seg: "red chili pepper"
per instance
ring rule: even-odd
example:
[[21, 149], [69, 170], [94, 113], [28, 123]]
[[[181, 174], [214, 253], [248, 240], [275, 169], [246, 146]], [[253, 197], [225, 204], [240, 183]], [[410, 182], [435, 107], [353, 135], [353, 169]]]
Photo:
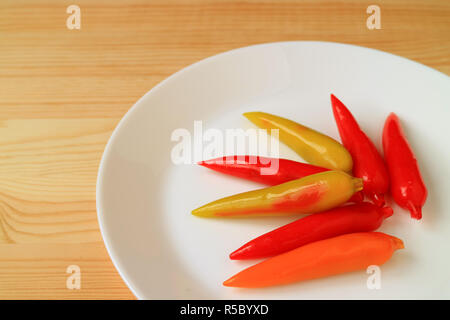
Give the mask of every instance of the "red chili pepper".
[[353, 159], [353, 175], [363, 179], [364, 185], [363, 193], [369, 197], [373, 202], [381, 207], [385, 204], [384, 195], [389, 189], [389, 175], [385, 164], [380, 154], [373, 143], [361, 129], [353, 116], [343, 103], [332, 94], [331, 99], [334, 117], [337, 125], [342, 142], [345, 147], [350, 153]]
[[199, 162], [198, 164], [213, 170], [230, 175], [256, 182], [269, 185], [276, 185], [317, 173], [329, 171], [329, 169], [324, 168], [305, 163], [302, 163], [286, 159], [281, 159], [265, 157], [244, 155], [246, 156], [226, 156]]
[[391, 192], [394, 199], [397, 204], [411, 212], [411, 217], [417, 219], [421, 219], [422, 215], [422, 209], [427, 197], [427, 190], [420, 173], [417, 161], [411, 148], [404, 134], [398, 118], [394, 113], [391, 113], [386, 120], [383, 132], [383, 146], [391, 181]]
[[[314, 174], [326, 171], [330, 171], [330, 169], [286, 159], [282, 159], [248, 155], [243, 156], [226, 156], [204, 161], [198, 162], [198, 164], [215, 171], [252, 181], [272, 186], [284, 183], [289, 181], [299, 179]], [[349, 201], [357, 203], [363, 201], [363, 196], [362, 192], [356, 192]]]
[[294, 249], [309, 243], [349, 233], [362, 232], [367, 232], [375, 230], [381, 225], [384, 219], [392, 215], [393, 211], [390, 207], [381, 208], [368, 202], [350, 205], [311, 215], [293, 222], [262, 235], [245, 244], [235, 251], [230, 254], [230, 259], [236, 260], [253, 259], [263, 258], [280, 254]]

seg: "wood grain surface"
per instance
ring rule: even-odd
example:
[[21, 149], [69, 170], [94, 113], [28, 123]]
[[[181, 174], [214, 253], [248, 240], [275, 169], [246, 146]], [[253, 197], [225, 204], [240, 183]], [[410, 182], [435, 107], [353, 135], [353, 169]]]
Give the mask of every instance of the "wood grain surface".
[[[116, 124], [137, 99], [159, 82], [176, 71], [203, 58], [231, 49], [258, 43], [291, 40], [323, 40], [356, 44], [382, 50], [415, 60], [450, 75], [450, 2], [446, 0], [334, 1], [315, 0], [311, 1], [275, 0], [266, 1], [182, 0], [119, 1], [103, 0], [1, 0], [0, 5], [0, 299], [130, 299], [134, 297], [116, 271], [104, 247], [97, 223], [95, 200], [95, 188], [97, 171], [104, 147]], [[81, 9], [81, 30], [69, 30], [66, 26], [66, 7], [76, 3]], [[381, 9], [381, 30], [368, 30], [366, 7], [376, 3]], [[74, 264], [81, 268], [81, 290], [66, 289], [67, 267]]]

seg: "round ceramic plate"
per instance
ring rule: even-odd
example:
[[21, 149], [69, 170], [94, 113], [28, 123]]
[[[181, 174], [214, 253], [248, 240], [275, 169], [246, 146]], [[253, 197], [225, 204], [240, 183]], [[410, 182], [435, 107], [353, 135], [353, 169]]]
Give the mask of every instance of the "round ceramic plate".
[[[140, 299], [334, 299], [450, 298], [450, 176], [449, 172], [450, 154], [449, 124], [450, 116], [450, 82], [447, 76], [415, 62], [380, 51], [343, 44], [318, 42], [286, 42], [258, 45], [234, 50], [203, 60], [176, 73], [151, 90], [137, 102], [121, 121], [107, 144], [99, 170], [97, 189], [97, 208], [101, 231], [108, 251], [117, 269], [134, 294]], [[380, 150], [381, 134], [385, 118], [392, 111], [397, 113], [418, 159], [429, 193], [421, 221], [412, 221], [407, 212], [392, 203], [395, 213], [378, 230], [402, 238], [406, 248], [397, 252], [381, 269], [379, 289], [369, 289], [367, 282], [370, 276], [366, 270], [284, 286], [261, 289], [240, 289], [223, 287], [222, 281], [257, 261], [230, 261], [228, 254], [252, 238], [298, 218], [292, 217], [241, 219], [203, 219], [191, 215], [191, 210], [215, 199], [262, 187], [256, 184], [216, 173], [194, 164], [174, 164], [171, 154], [178, 142], [171, 139], [174, 132], [183, 132], [192, 136], [192, 163], [202, 144], [199, 128], [204, 132], [212, 128], [221, 130], [253, 127], [241, 114], [248, 111], [263, 111], [289, 118], [339, 139], [330, 104], [330, 93], [335, 93], [348, 107]], [[281, 144], [279, 156], [301, 161], [299, 157]]]

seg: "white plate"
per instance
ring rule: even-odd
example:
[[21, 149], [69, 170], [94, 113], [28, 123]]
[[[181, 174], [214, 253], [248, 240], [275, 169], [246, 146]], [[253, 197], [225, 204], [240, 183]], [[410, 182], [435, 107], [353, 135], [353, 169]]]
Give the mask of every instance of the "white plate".
[[[355, 46], [320, 42], [285, 42], [259, 45], [234, 50], [203, 60], [173, 75], [151, 90], [135, 104], [118, 125], [106, 147], [99, 170], [97, 190], [97, 208], [101, 231], [109, 253], [120, 274], [137, 297], [144, 299], [330, 299], [450, 298], [450, 204], [449, 189], [450, 137], [449, 133], [450, 82], [447, 76], [422, 65], [400, 57], [374, 50]], [[180, 127], [193, 132], [194, 120], [202, 120], [204, 128], [248, 128], [252, 127], [241, 114], [246, 111], [265, 111], [293, 119], [339, 139], [330, 104], [330, 93], [336, 94], [351, 110], [366, 132], [380, 148], [382, 124], [390, 111], [398, 114], [418, 158], [429, 194], [421, 222], [413, 221], [406, 212], [394, 205], [395, 215], [384, 222], [380, 230], [404, 240], [407, 249], [396, 252], [391, 260], [381, 267], [381, 290], [368, 290], [366, 282], [369, 275], [363, 271], [279, 287], [248, 290], [222, 287], [222, 281], [254, 262], [229, 261], [228, 254], [250, 239], [296, 218], [292, 217], [226, 220], [196, 218], [189, 213], [196, 207], [221, 197], [257, 188], [256, 184], [218, 174], [196, 165], [173, 165], [170, 152], [177, 142], [171, 141], [171, 132]], [[302, 160], [284, 146], [280, 151], [282, 157]]]

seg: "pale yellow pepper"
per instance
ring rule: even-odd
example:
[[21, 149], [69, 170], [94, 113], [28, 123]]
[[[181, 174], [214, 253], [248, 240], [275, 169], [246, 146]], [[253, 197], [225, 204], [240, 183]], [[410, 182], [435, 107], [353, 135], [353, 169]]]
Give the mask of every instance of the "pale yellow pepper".
[[341, 170], [350, 173], [353, 165], [352, 158], [349, 152], [338, 142], [330, 137], [288, 119], [262, 112], [249, 112], [243, 114], [246, 118], [262, 129], [266, 129], [269, 134], [271, 129], [279, 129], [279, 139], [284, 143], [291, 148], [305, 160], [310, 163], [315, 165], [334, 170]]

